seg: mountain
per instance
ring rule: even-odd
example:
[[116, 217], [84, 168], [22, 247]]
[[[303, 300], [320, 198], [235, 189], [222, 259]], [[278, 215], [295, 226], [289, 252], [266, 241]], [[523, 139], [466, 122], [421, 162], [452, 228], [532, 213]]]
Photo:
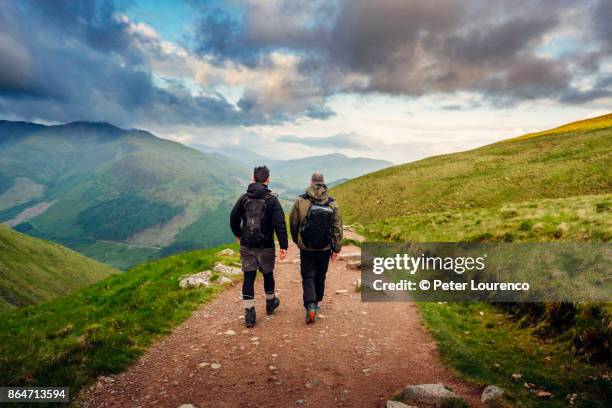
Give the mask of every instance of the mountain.
[[27, 236], [0, 225], [0, 314], [13, 308], [46, 301], [56, 297], [69, 294], [120, 271], [90, 259], [60, 245]]
[[198, 143], [194, 143], [189, 145], [189, 146], [205, 153], [214, 153], [222, 155], [235, 161], [243, 164], [251, 169], [257, 166], [264, 165], [271, 166], [283, 160], [276, 160], [257, 153], [251, 150], [237, 146], [232, 146], [214, 147]]
[[391, 162], [361, 157], [353, 158], [338, 153], [287, 160], [269, 158], [247, 149], [236, 146], [228, 146], [216, 148], [201, 144], [192, 144], [191, 146], [203, 152], [220, 154], [251, 168], [260, 165], [266, 165], [271, 169], [273, 186], [276, 191], [291, 195], [301, 192], [314, 171], [320, 171], [324, 173], [328, 185], [335, 185], [352, 178], [385, 168], [394, 165]]
[[63, 125], [45, 126], [22, 122], [0, 121], [0, 221], [24, 233], [58, 242], [95, 259], [123, 268], [145, 260], [182, 250], [206, 247], [230, 240], [232, 236], [223, 214], [227, 211], [249, 176], [249, 170], [241, 164], [215, 154], [206, 154], [178, 143], [159, 138], [145, 131], [122, 129], [106, 123], [75, 122]]
[[536, 199], [550, 199], [612, 192], [612, 178], [610, 174], [610, 159], [612, 155], [612, 113], [600, 117], [578, 122], [553, 130], [507, 140], [464, 152], [433, 157], [407, 164], [392, 167], [351, 180], [332, 189], [334, 196], [342, 206], [343, 214], [348, 220], [369, 223], [394, 217], [400, 217], [438, 212], [492, 207]]
[[322, 155], [290, 160], [286, 160], [271, 166], [273, 174], [273, 179], [284, 184], [297, 185], [301, 188], [308, 183], [313, 172], [319, 171], [324, 174], [326, 182], [332, 183], [342, 179], [350, 179], [356, 177], [391, 166], [392, 162], [367, 158], [353, 158], [340, 154], [336, 153], [334, 154]]

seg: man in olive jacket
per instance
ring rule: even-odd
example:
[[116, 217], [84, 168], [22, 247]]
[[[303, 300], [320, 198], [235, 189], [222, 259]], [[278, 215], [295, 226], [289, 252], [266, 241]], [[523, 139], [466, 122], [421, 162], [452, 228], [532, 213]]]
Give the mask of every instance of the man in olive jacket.
[[[314, 173], [311, 178], [311, 182], [305, 193], [298, 197], [293, 206], [290, 215], [290, 230], [292, 239], [300, 249], [301, 272], [303, 291], [303, 300], [306, 311], [306, 323], [314, 323], [319, 309], [319, 302], [323, 299], [326, 275], [330, 259], [335, 260], [342, 247], [342, 223], [340, 211], [336, 201], [328, 195], [327, 188], [324, 182], [324, 176], [320, 173]], [[309, 223], [313, 223], [315, 209], [323, 214], [318, 222], [319, 229], [310, 227]], [[304, 234], [312, 234], [314, 229], [319, 236], [313, 238], [304, 236]], [[311, 242], [320, 242], [316, 245], [308, 244]]]

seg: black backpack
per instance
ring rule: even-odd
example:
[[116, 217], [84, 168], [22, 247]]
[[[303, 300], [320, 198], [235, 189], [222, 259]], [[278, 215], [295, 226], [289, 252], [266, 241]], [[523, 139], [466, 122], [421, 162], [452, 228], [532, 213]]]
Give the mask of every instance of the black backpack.
[[267, 201], [268, 196], [256, 199], [247, 197], [244, 203], [244, 214], [245, 218], [242, 228], [241, 243], [248, 247], [261, 247], [264, 243], [267, 237], [264, 222], [268, 206]]
[[329, 204], [334, 200], [330, 199], [327, 204], [318, 204], [312, 203], [308, 211], [304, 224], [301, 228], [302, 241], [307, 248], [312, 249], [322, 249], [331, 244], [331, 230], [333, 218], [333, 210]]

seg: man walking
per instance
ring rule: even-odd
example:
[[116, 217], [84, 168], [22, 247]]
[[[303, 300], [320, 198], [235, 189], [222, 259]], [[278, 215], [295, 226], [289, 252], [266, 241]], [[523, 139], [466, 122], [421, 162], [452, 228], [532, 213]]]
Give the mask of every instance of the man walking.
[[319, 303], [323, 299], [326, 275], [330, 258], [334, 261], [341, 249], [342, 233], [342, 222], [339, 208], [335, 200], [328, 195], [323, 175], [317, 172], [312, 175], [310, 185], [303, 194], [298, 197], [293, 206], [290, 215], [290, 228], [292, 240], [300, 247], [300, 256], [304, 306], [306, 310], [306, 324], [314, 323], [319, 309]]
[[258, 269], [263, 275], [267, 314], [272, 314], [281, 302], [275, 295], [275, 283], [273, 273], [275, 262], [275, 253], [274, 232], [279, 242], [281, 260], [286, 257], [288, 242], [284, 211], [276, 195], [269, 190], [270, 174], [269, 169], [265, 166], [254, 168], [253, 182], [247, 187], [247, 192], [238, 199], [233, 208], [230, 215], [230, 226], [240, 245], [240, 255], [244, 276], [242, 294], [245, 311], [245, 323], [247, 327], [253, 327], [256, 322], [256, 316], [254, 294], [254, 284]]

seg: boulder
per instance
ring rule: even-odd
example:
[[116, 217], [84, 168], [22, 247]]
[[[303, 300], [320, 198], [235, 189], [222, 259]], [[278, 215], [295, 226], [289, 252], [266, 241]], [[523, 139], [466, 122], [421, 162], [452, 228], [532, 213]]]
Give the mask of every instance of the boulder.
[[222, 264], [222, 263], [218, 262], [213, 266], [213, 271], [219, 273], [217, 274], [232, 276], [238, 275], [242, 274], [242, 273], [241, 269]]
[[503, 406], [502, 398], [504, 394], [504, 390], [498, 387], [493, 385], [488, 385], [483, 391], [481, 398], [481, 402], [488, 406], [494, 407], [498, 407]]
[[226, 276], [221, 276], [217, 279], [217, 283], [220, 284], [226, 284], [234, 282], [232, 280]]
[[449, 399], [456, 399], [457, 397], [454, 393], [447, 389], [441, 382], [437, 384], [424, 384], [409, 386], [405, 387], [401, 394], [401, 398], [413, 402], [428, 404], [437, 406], [441, 406], [443, 404]]
[[351, 253], [341, 253], [338, 255], [338, 259], [344, 261], [361, 261], [361, 253], [359, 252], [355, 252]]
[[230, 248], [226, 248], [216, 253], [217, 256], [231, 256], [235, 255], [235, 251]]
[[210, 286], [210, 280], [212, 275], [212, 271], [203, 271], [183, 278], [180, 280], [179, 285], [182, 288], [202, 286], [206, 287]]
[[394, 401], [390, 400], [386, 402], [385, 408], [418, 408], [414, 406], [410, 406], [398, 401]]

